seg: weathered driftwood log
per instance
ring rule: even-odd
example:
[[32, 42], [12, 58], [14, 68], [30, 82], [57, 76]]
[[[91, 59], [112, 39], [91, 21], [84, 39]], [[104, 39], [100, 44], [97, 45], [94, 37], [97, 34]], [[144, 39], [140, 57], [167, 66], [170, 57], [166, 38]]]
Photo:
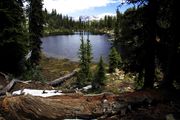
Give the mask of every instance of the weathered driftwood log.
[[3, 95], [7, 94], [5, 93], [9, 91], [10, 91], [13, 86], [15, 85], [16, 81], [16, 79], [14, 79], [4, 88], [2, 88], [4, 89], [0, 91], [0, 96]]
[[32, 81], [23, 81], [16, 79], [12, 79], [10, 83], [4, 88], [0, 91], [0, 96], [5, 95], [7, 91], [8, 93], [18, 81], [19, 82], [27, 84]]
[[[110, 105], [115, 101], [117, 96], [114, 95], [103, 97], [103, 95], [93, 96], [70, 95], [58, 96], [56, 96], [48, 98], [35, 97], [28, 95], [24, 96], [14, 96], [4, 98], [0, 107], [4, 117], [8, 120], [14, 119], [17, 120], [30, 120], [28, 119], [35, 120], [59, 120], [68, 118], [71, 119], [80, 118], [87, 119], [96, 118], [103, 115], [106, 111], [108, 109], [108, 105], [110, 109]], [[104, 99], [106, 99], [107, 103], [106, 102], [107, 105], [104, 105]]]
[[54, 80], [48, 83], [49, 85], [53, 86], [57, 86], [61, 84], [67, 80], [68, 79], [69, 79], [75, 75], [76, 75], [77, 71], [78, 70], [74, 70], [74, 71], [64, 76]]
[[2, 100], [2, 103], [0, 100], [0, 108], [3, 115], [7, 120], [13, 119], [20, 120], [30, 120], [28, 119], [37, 120], [58, 120], [67, 118], [81, 118], [88, 119], [99, 118], [102, 116], [118, 114], [119, 115], [125, 115], [127, 110], [135, 109], [133, 105], [138, 105], [137, 107], [141, 107], [139, 105], [143, 105], [147, 102], [149, 104], [154, 101], [158, 102], [158, 101], [162, 99], [162, 98], [159, 93], [148, 91], [146, 92], [136, 92], [128, 94], [123, 94], [119, 96], [114, 95], [110, 94], [88, 95], [85, 96], [81, 95], [74, 94], [68, 95], [56, 96], [47, 98], [35, 97], [29, 95], [23, 96], [15, 96], [7, 97]]

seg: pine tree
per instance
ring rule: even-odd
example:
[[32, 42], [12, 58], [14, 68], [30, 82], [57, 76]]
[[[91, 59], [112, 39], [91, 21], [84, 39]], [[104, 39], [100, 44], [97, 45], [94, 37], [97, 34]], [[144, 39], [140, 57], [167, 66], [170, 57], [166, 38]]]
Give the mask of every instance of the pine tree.
[[42, 0], [29, 0], [30, 4], [29, 11], [29, 24], [30, 42], [31, 46], [30, 44], [32, 50], [32, 54], [30, 60], [32, 66], [34, 66], [38, 65], [40, 60], [41, 46], [41, 39], [43, 31], [43, 17], [42, 6], [43, 8]]
[[87, 65], [86, 60], [86, 44], [84, 43], [84, 39], [82, 34], [80, 49], [79, 50], [79, 58], [80, 62], [79, 60], [80, 71], [79, 71], [77, 76], [78, 84], [79, 86], [83, 86], [85, 83], [87, 78], [86, 73], [86, 63]]
[[87, 82], [91, 82], [92, 80], [92, 74], [90, 69], [90, 65], [92, 60], [92, 54], [91, 52], [92, 50], [91, 46], [90, 41], [91, 40], [87, 39], [87, 44], [84, 43], [84, 39], [82, 34], [80, 49], [79, 50], [80, 66], [80, 70], [78, 74], [78, 77], [77, 78], [79, 86], [82, 86], [86, 84]]
[[102, 56], [101, 56], [97, 67], [97, 71], [95, 75], [94, 79], [92, 83], [92, 85], [94, 89], [98, 89], [102, 88], [103, 84], [104, 86], [104, 82], [106, 79], [105, 73], [106, 73], [103, 60]]
[[121, 27], [122, 15], [117, 8], [116, 13], [116, 19], [114, 29], [114, 45], [118, 45], [116, 44], [120, 41], [121, 33]]
[[86, 49], [87, 52], [87, 60], [88, 64], [90, 64], [93, 58], [92, 55], [92, 48], [89, 38], [87, 40], [87, 46], [86, 44], [87, 48], [86, 46], [87, 50]]
[[87, 40], [86, 49], [87, 54], [86, 52], [87, 56], [86, 54], [87, 59], [86, 57], [87, 64], [86, 62], [87, 66], [86, 64], [87, 68], [86, 67], [87, 71], [87, 77], [89, 82], [91, 82], [92, 78], [92, 74], [90, 69], [90, 65], [92, 61], [93, 57], [92, 56], [92, 52], [91, 54], [92, 50], [91, 44], [88, 36]]
[[115, 69], [121, 67], [122, 61], [119, 53], [117, 52], [115, 47], [112, 47], [110, 52], [109, 59], [109, 72], [111, 73], [115, 71]]
[[0, 62], [0, 71], [6, 72], [17, 75], [20, 75], [24, 68], [24, 61], [25, 57], [24, 57], [27, 51], [26, 37], [27, 33], [25, 25], [25, 21], [24, 12], [22, 8], [22, 1], [20, 0], [19, 1], [15, 0], [1, 0], [0, 3], [0, 57], [1, 55]]
[[121, 54], [117, 52], [116, 56], [117, 60], [117, 68], [122, 68], [122, 59], [120, 55]]

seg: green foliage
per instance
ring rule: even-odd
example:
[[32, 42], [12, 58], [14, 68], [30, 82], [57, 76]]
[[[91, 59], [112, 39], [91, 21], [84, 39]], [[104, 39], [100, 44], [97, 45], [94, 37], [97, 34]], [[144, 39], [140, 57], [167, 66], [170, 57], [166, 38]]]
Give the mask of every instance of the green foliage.
[[45, 78], [43, 76], [41, 72], [42, 71], [41, 68], [36, 66], [36, 67], [31, 68], [33, 67], [31, 67], [27, 69], [26, 70], [22, 75], [20, 79], [25, 80], [31, 80], [45, 82]]
[[[92, 48], [89, 38], [87, 38], [86, 51], [86, 63], [87, 61], [86, 65], [87, 69], [86, 67], [87, 73], [88, 82], [91, 82], [92, 80], [92, 74], [90, 68], [91, 63], [93, 58], [92, 53]], [[88, 37], [89, 37], [89, 36], [88, 35]]]
[[86, 60], [86, 45], [85, 45], [83, 36], [82, 35], [81, 42], [81, 43], [79, 51], [79, 55], [80, 63], [79, 62], [80, 67], [80, 71], [78, 73], [77, 78], [78, 86], [83, 86], [87, 80], [87, 78], [86, 71], [87, 71], [86, 68], [87, 63]]
[[20, 2], [12, 0], [7, 0], [9, 1], [0, 1], [0, 45], [0, 53], [1, 57], [0, 62], [0, 71], [2, 71], [6, 73], [10, 73], [15, 75], [18, 76], [24, 71], [24, 57], [27, 52], [27, 33], [25, 25], [25, 19], [22, 7], [22, 5]]
[[96, 71], [94, 79], [92, 83], [93, 89], [101, 89], [105, 82], [106, 78], [105, 74], [106, 72], [104, 65], [103, 59], [101, 55], [97, 68], [97, 73]]
[[[122, 67], [127, 71], [136, 72], [139, 74], [143, 73], [142, 75], [144, 88], [153, 88], [154, 83], [156, 78], [158, 79], [162, 79], [162, 85], [165, 89], [173, 87], [173, 81], [179, 81], [179, 71], [178, 73], [180, 67], [178, 62], [180, 57], [178, 49], [179, 44], [179, 40], [177, 37], [177, 19], [176, 15], [177, 15], [176, 1], [174, 0], [171, 1], [167, 0], [157, 1], [159, 0], [149, 0], [145, 1], [137, 0], [134, 1], [126, 0], [127, 3], [133, 3], [140, 7], [136, 8], [130, 8], [122, 15], [121, 20], [117, 21], [121, 24], [119, 28], [115, 28], [115, 38], [117, 38], [114, 45], [118, 45], [124, 51], [122, 57], [125, 62]], [[157, 68], [161, 69], [163, 74], [161, 76], [164, 78], [158, 78], [157, 74], [155, 74]]]
[[121, 32], [122, 26], [121, 28], [122, 22], [122, 15], [117, 8], [116, 13], [116, 19], [114, 29], [114, 45], [116, 45], [116, 47], [121, 38]]
[[143, 74], [145, 73], [137, 73], [135, 77], [135, 89], [138, 90], [142, 89], [144, 85], [144, 79]]
[[92, 53], [92, 48], [89, 38], [87, 40], [86, 50], [87, 52], [87, 59], [86, 57], [88, 64], [90, 64], [93, 58]]
[[123, 68], [125, 71], [138, 72], [142, 71], [144, 65], [145, 59], [144, 61], [146, 52], [144, 47], [144, 41], [146, 41], [147, 37], [146, 39], [145, 32], [146, 32], [143, 23], [144, 25], [144, 20], [142, 17], [144, 13], [144, 8], [134, 9], [136, 8], [129, 8], [124, 14], [121, 20], [121, 31], [120, 33], [121, 35], [117, 42], [118, 42], [118, 45], [120, 45], [124, 52], [124, 53], [122, 56], [124, 62], [123, 64]]
[[110, 52], [109, 59], [109, 71], [110, 73], [115, 72], [116, 67], [117, 68], [120, 68], [122, 65], [122, 61], [120, 55], [117, 51], [115, 47], [112, 47]]
[[82, 35], [81, 42], [81, 43], [79, 51], [80, 67], [83, 69], [85, 69], [86, 63], [86, 44], [84, 43], [84, 39]]
[[101, 31], [102, 29], [105, 30], [112, 30], [114, 28], [114, 24], [116, 20], [114, 16], [110, 16], [106, 15], [107, 16], [103, 16], [105, 17], [100, 19], [101, 20], [97, 20], [91, 21], [90, 27], [90, 31]]
[[30, 1], [29, 12], [29, 31], [30, 47], [31, 47], [30, 49], [32, 50], [32, 54], [30, 58], [31, 65], [34, 66], [38, 65], [40, 60], [41, 46], [41, 39], [43, 31], [43, 26], [44, 20], [43, 16], [42, 7], [43, 7], [42, 0], [30, 0], [29, 3]]
[[87, 77], [85, 73], [81, 68], [77, 75], [77, 83], [78, 87], [81, 87], [86, 85], [87, 83]]
[[83, 17], [79, 17], [79, 20], [77, 21], [72, 18], [72, 17], [65, 15], [59, 14], [55, 11], [57, 10], [52, 10], [51, 14], [50, 12], [49, 14], [46, 9], [43, 12], [43, 14], [45, 18], [45, 24], [44, 31], [44, 35], [54, 35], [73, 34], [74, 31], [80, 31], [84, 30], [89, 31], [93, 34], [104, 34], [109, 30], [113, 30], [114, 25], [115, 21], [115, 17], [113, 16], [106, 16], [103, 18], [99, 20], [88, 21], [88, 22], [83, 21]]
[[81, 42], [81, 43], [79, 51], [79, 57], [80, 61], [79, 64], [80, 66], [80, 70], [77, 76], [77, 80], [79, 85], [82, 86], [92, 81], [92, 74], [90, 69], [90, 65], [92, 60], [92, 52], [91, 54], [92, 49], [91, 46], [90, 41], [91, 40], [87, 39], [87, 43], [85, 45], [84, 40], [83, 36], [82, 35]]
[[51, 14], [50, 12], [49, 14], [46, 9], [43, 12], [43, 14], [45, 18], [45, 24], [44, 31], [44, 35], [59, 35], [64, 34], [62, 35], [66, 34], [65, 35], [69, 34], [73, 34], [73, 30], [77, 30], [79, 23], [79, 21], [75, 21], [71, 18], [73, 17], [66, 16], [68, 15], [64, 16], [61, 14], [59, 14], [55, 11], [57, 10], [52, 10]]

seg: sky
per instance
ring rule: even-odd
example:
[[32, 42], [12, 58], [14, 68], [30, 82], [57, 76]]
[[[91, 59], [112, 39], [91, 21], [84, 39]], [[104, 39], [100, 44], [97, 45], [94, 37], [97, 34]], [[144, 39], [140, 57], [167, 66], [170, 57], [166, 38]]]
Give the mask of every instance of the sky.
[[[103, 17], [105, 15], [115, 15], [116, 13], [117, 6], [119, 6], [122, 2], [124, 0], [44, 0], [44, 8], [45, 8], [50, 12], [53, 10], [51, 9], [56, 9], [57, 13], [63, 13], [61, 14], [71, 16], [75, 18], [76, 18], [80, 16], [90, 16]], [[124, 5], [118, 9], [122, 12], [124, 12], [127, 8], [131, 7], [128, 5]]]

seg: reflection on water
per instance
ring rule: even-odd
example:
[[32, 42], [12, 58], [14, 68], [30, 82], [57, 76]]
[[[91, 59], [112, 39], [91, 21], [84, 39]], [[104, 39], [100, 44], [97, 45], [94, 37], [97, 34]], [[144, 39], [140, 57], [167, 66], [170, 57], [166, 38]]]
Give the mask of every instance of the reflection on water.
[[[43, 43], [42, 46], [42, 51], [49, 57], [61, 58], [65, 58], [69, 59], [73, 61], [78, 61], [78, 56], [79, 48], [81, 43], [80, 40], [81, 36], [79, 34], [75, 34], [73, 35], [69, 35], [51, 36], [42, 38]], [[99, 61], [99, 57], [102, 56], [103, 56], [105, 62], [109, 61], [108, 60], [109, 50], [111, 46], [111, 44], [108, 40], [108, 36], [106, 35], [90, 35], [89, 38], [90, 39], [93, 51], [92, 50], [93, 56], [93, 61], [95, 62]], [[85, 35], [85, 41], [87, 37]]]

